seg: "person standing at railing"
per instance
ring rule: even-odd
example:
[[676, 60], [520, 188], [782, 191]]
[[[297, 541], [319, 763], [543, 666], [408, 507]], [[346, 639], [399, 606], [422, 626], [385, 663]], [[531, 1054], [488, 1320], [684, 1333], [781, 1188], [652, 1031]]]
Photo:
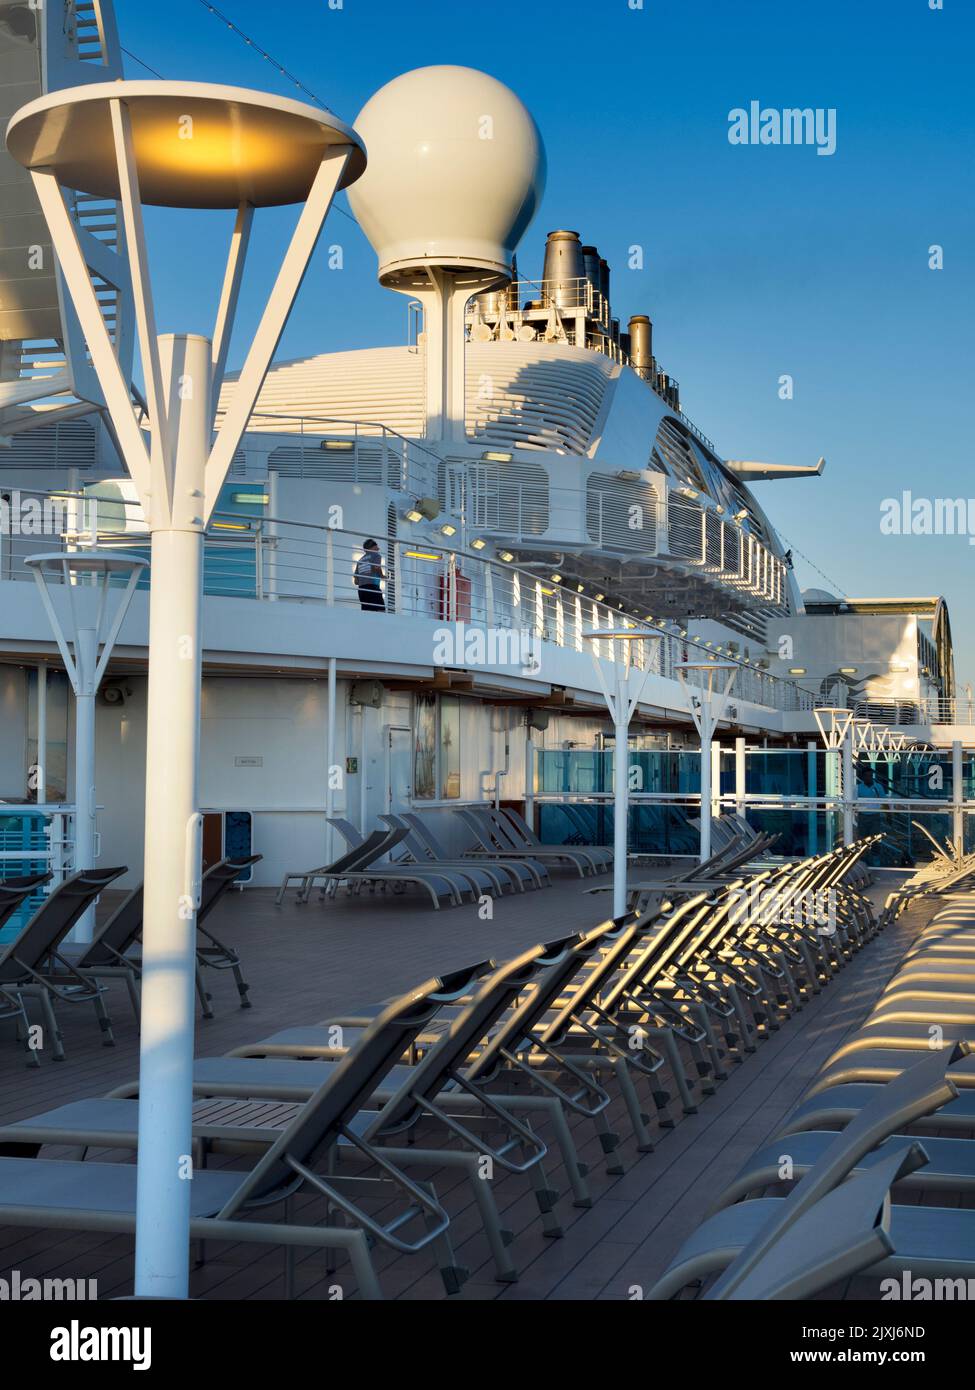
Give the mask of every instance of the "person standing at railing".
[[363, 554], [356, 563], [354, 571], [354, 582], [358, 591], [361, 609], [365, 611], [386, 611], [384, 598], [381, 585], [386, 578], [384, 571], [381, 553], [377, 542], [373, 539], [366, 539], [363, 544], [364, 548]]

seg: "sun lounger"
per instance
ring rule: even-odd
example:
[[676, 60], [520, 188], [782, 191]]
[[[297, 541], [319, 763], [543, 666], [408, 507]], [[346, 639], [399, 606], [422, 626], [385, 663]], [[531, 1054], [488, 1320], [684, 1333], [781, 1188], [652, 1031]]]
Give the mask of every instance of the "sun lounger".
[[[393, 1002], [367, 1028], [354, 1049], [319, 1075], [307, 1102], [247, 1172], [196, 1170], [191, 1189], [190, 1238], [348, 1250], [361, 1294], [368, 1298], [381, 1296], [368, 1249], [367, 1236], [401, 1253], [414, 1253], [445, 1237], [450, 1219], [427, 1189], [410, 1179], [374, 1141], [370, 1131], [380, 1117], [362, 1118], [363, 1107], [437, 1008], [428, 998], [435, 980]], [[0, 1158], [0, 1223], [31, 1227], [126, 1232], [134, 1230], [136, 1166], [127, 1164], [4, 1157]], [[343, 1141], [358, 1153], [407, 1204], [385, 1221], [371, 1215], [347, 1192], [343, 1180], [314, 1167]], [[300, 1223], [249, 1221], [245, 1217], [276, 1202], [288, 1203], [299, 1190], [319, 1195], [354, 1223], [354, 1229]], [[410, 1221], [423, 1226], [412, 1239], [402, 1234]]]
[[[420, 846], [420, 853], [415, 852], [418, 840], [411, 827], [400, 818], [392, 815], [383, 815], [378, 818], [387, 830], [404, 831], [398, 847], [405, 852], [390, 859], [391, 865], [402, 864], [435, 873], [450, 882], [458, 897], [466, 893], [477, 895], [485, 892], [500, 895], [502, 888], [501, 878], [478, 870], [476, 866], [434, 859]], [[346, 819], [333, 817], [327, 822], [338, 831], [351, 849], [359, 848], [364, 841], [357, 829]]]
[[505, 837], [500, 837], [491, 821], [479, 811], [471, 808], [457, 808], [455, 813], [474, 835], [474, 843], [465, 853], [465, 857], [513, 860], [523, 863], [536, 881], [537, 886], [548, 886], [550, 881], [548, 869], [538, 856], [526, 850], [515, 847]]
[[[670, 1297], [691, 1279], [698, 1279], [724, 1269], [725, 1273], [713, 1290], [713, 1297], [727, 1297], [772, 1249], [780, 1236], [853, 1172], [878, 1148], [903, 1150], [904, 1140], [890, 1140], [891, 1133], [919, 1116], [929, 1115], [957, 1096], [953, 1075], [946, 1075], [946, 1067], [956, 1059], [954, 1054], [930, 1054], [882, 1090], [829, 1142], [819, 1160], [801, 1178], [787, 1198], [757, 1198], [725, 1207], [710, 1216], [684, 1245], [649, 1295], [655, 1299]], [[899, 1267], [918, 1268], [909, 1262], [916, 1256], [920, 1263], [930, 1256], [940, 1237], [944, 1237], [949, 1265], [960, 1246], [949, 1219], [953, 1215], [963, 1218], [964, 1234], [975, 1238], [975, 1211], [950, 1212], [934, 1208], [894, 1208], [891, 1215], [891, 1239]], [[922, 1222], [898, 1214], [924, 1211]], [[975, 1244], [971, 1245], [969, 1264], [975, 1269]]]
[[[753, 1263], [741, 1280], [706, 1292], [702, 1301], [805, 1301], [876, 1264], [892, 1253], [890, 1188], [924, 1166], [930, 1145], [909, 1143], [868, 1156], [855, 1175], [825, 1195], [787, 1227], [770, 1248]], [[735, 1263], [727, 1270], [730, 1277], [735, 1276]]]
[[[490, 973], [451, 1020], [448, 1030], [424, 1052], [415, 1066], [396, 1065], [374, 1089], [370, 1104], [381, 1107], [377, 1119], [361, 1132], [365, 1140], [385, 1143], [409, 1136], [420, 1119], [434, 1119], [460, 1143], [468, 1156], [462, 1161], [473, 1181], [483, 1181], [483, 1174], [476, 1174], [470, 1160], [488, 1160], [506, 1171], [526, 1174], [532, 1183], [544, 1229], [550, 1236], [562, 1232], [552, 1206], [556, 1195], [540, 1165], [548, 1150], [531, 1127], [509, 1110], [508, 1097], [491, 1095], [473, 1078], [463, 1064], [477, 1044], [524, 990], [561, 959], [567, 943], [561, 941], [527, 950]], [[343, 1054], [341, 1060], [290, 1060], [234, 1057], [199, 1058], [194, 1065], [194, 1091], [199, 1096], [265, 1097], [296, 1101], [305, 1101], [350, 1054]], [[413, 1161], [439, 1164], [452, 1162], [454, 1150], [410, 1148]], [[471, 1111], [480, 1122], [487, 1121], [500, 1138], [470, 1126]], [[117, 1089], [113, 1097], [137, 1094], [137, 1083]]]
[[[141, 958], [133, 952], [141, 937], [143, 922], [143, 888], [141, 884], [127, 895], [97, 932], [93, 940], [72, 963], [78, 973], [94, 981], [118, 978], [125, 983], [137, 1023], [140, 1011], [138, 984], [141, 974]], [[202, 876], [200, 898], [196, 919], [197, 930], [203, 941], [198, 941], [196, 953], [196, 986], [204, 1018], [212, 1018], [211, 997], [204, 987], [202, 972], [203, 968], [230, 969], [233, 973], [243, 1009], [251, 1007], [248, 997], [249, 986], [243, 979], [239, 954], [216, 938], [203, 924], [221, 899], [244, 870], [261, 859], [260, 854], [238, 860], [227, 858], [212, 865]]]
[[61, 951], [63, 942], [88, 907], [93, 905], [102, 891], [127, 870], [123, 867], [81, 870], [64, 879], [42, 903], [13, 940], [0, 948], [0, 988], [16, 999], [33, 998], [38, 1001], [44, 1025], [44, 1046], [52, 1049], [54, 1061], [64, 1060], [64, 1048], [53, 1005], [55, 1001], [62, 1003], [91, 1003], [97, 1016], [104, 1045], [114, 1045], [111, 1025], [102, 998], [103, 988], [79, 973]]
[[[510, 826], [514, 842], [524, 848], [545, 850], [562, 847], [544, 844], [530, 827], [524, 817], [511, 808], [503, 808], [499, 814]], [[571, 854], [589, 865], [594, 872], [607, 870], [612, 867], [614, 855], [612, 849], [605, 846], [576, 844], [571, 847]]]
[[[439, 909], [445, 901], [452, 905], [460, 905], [463, 896], [453, 881], [443, 875], [415, 866], [394, 867], [380, 864], [381, 859], [405, 839], [404, 831], [378, 830], [371, 833], [362, 845], [335, 860], [333, 864], [306, 871], [286, 873], [275, 899], [279, 905], [288, 886], [295, 880], [300, 881], [299, 902], [306, 902], [315, 883], [322, 884], [322, 896], [333, 894], [343, 882], [350, 887], [400, 886], [412, 883], [427, 892], [435, 909]], [[467, 895], [473, 899], [473, 890], [467, 889]]]
[[[537, 874], [523, 862], [515, 858], [508, 859], [498, 856], [493, 856], [490, 863], [491, 871], [506, 872], [521, 891], [537, 887], [544, 886]], [[442, 859], [446, 860], [451, 858], [436, 835], [429, 817], [414, 813], [405, 813], [399, 818], [413, 830], [423, 844], [428, 848], [434, 859]], [[472, 856], [461, 856], [461, 862], [466, 862]], [[483, 862], [482, 858], [476, 862]]]
[[[510, 853], [520, 856], [527, 855], [543, 864], [560, 863], [571, 865], [582, 877], [591, 876], [596, 872], [597, 862], [588, 850], [575, 847], [548, 845], [529, 841], [505, 814], [488, 806], [458, 810], [468, 826], [474, 830], [480, 847], [488, 852]], [[600, 871], [605, 868], [605, 862], [599, 862]]]

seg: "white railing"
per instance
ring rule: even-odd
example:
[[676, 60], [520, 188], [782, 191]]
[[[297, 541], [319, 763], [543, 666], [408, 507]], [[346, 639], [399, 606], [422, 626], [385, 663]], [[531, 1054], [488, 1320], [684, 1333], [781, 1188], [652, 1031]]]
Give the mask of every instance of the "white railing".
[[857, 701], [854, 706], [854, 712], [857, 718], [869, 719], [874, 723], [896, 725], [975, 725], [975, 695], [966, 695], [959, 697], [922, 697], [914, 701], [876, 700]]
[[[622, 647], [630, 645], [630, 660], [638, 667], [676, 680], [676, 666], [689, 658], [733, 661], [738, 667], [730, 698], [780, 710], [812, 709], [814, 693], [772, 675], [717, 644], [696, 641], [671, 624], [637, 622], [618, 607], [502, 560], [418, 539], [399, 539], [377, 533], [385, 572], [384, 597], [388, 612], [436, 619], [440, 624], [461, 625], [452, 635], [455, 658], [443, 664], [462, 666], [470, 631], [480, 631], [489, 641], [480, 660], [492, 664], [516, 664], [535, 672], [543, 642], [582, 652], [590, 647], [582, 633], [624, 625], [648, 630], [648, 637], [628, 644], [596, 639], [595, 654], [608, 660], [623, 659]], [[312, 602], [359, 607], [354, 567], [362, 554], [362, 534], [310, 523], [224, 511], [214, 513], [205, 543], [204, 588], [207, 595], [252, 599], [262, 602]], [[110, 546], [136, 552], [149, 547], [139, 504], [88, 497], [69, 498], [72, 524], [55, 535], [0, 535], [0, 579], [30, 580], [26, 557], [44, 551]], [[691, 684], [705, 684], [704, 672], [687, 672]]]
[[[365, 483], [376, 483], [419, 496], [437, 496], [440, 457], [421, 442], [407, 437], [381, 423], [330, 417], [261, 412], [254, 412], [249, 419], [248, 434], [271, 434], [294, 437], [298, 455], [292, 466], [277, 466], [276, 471], [300, 477], [321, 478], [331, 463], [349, 465], [341, 471], [343, 480]], [[246, 457], [247, 437], [241, 446]], [[278, 447], [288, 448], [283, 437]]]
[[[8, 866], [23, 863], [42, 863], [54, 873], [57, 882], [71, 869], [74, 842], [73, 837], [74, 806], [61, 803], [47, 805], [34, 803], [13, 803], [0, 801], [0, 880], [4, 877]], [[27, 818], [32, 822], [38, 822], [38, 829], [25, 839], [22, 831], [8, 828], [3, 823], [11, 818], [15, 820]]]

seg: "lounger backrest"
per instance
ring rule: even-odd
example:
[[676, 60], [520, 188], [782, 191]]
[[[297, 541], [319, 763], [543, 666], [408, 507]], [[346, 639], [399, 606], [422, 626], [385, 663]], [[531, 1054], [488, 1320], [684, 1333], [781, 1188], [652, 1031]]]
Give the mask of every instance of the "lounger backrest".
[[[864, 1162], [863, 1170], [822, 1197], [791, 1224], [739, 1282], [716, 1294], [713, 1289], [704, 1295], [705, 1300], [733, 1301], [806, 1300], [835, 1284], [873, 1266], [895, 1250], [890, 1235], [890, 1187], [928, 1162], [923, 1145], [903, 1139], [890, 1141]], [[727, 1271], [733, 1275], [737, 1259]]]
[[403, 830], [404, 836], [401, 845], [414, 862], [420, 865], [431, 864], [435, 862], [430, 850], [413, 828], [402, 816], [391, 814], [384, 814], [378, 818], [392, 829]]
[[552, 964], [526, 993], [524, 998], [501, 1022], [467, 1071], [470, 1080], [490, 1076], [504, 1059], [504, 1053], [517, 1051], [530, 1040], [532, 1033], [586, 967], [586, 979], [583, 987], [590, 998], [605, 974], [605, 961], [622, 950], [628, 950], [637, 930], [627, 916], [618, 921], [610, 919], [576, 938], [564, 952], [564, 959]]
[[766, 1224], [714, 1286], [713, 1295], [726, 1297], [771, 1247], [784, 1229], [840, 1183], [867, 1154], [890, 1135], [936, 1110], [959, 1095], [945, 1069], [970, 1051], [968, 1044], [960, 1044], [949, 1050], [934, 1051], [876, 1090], [878, 1094], [867, 1103], [836, 1137], [822, 1156], [804, 1176]]
[[511, 808], [503, 808], [501, 814], [513, 826], [515, 831], [529, 848], [541, 846], [542, 842], [529, 825], [525, 818]]
[[531, 844], [508, 820], [503, 813], [492, 808], [478, 808], [477, 813], [482, 816], [502, 852], [506, 849], [514, 849], [520, 851], [529, 850], [540, 846]]
[[0, 882], [0, 928], [4, 925], [23, 903], [34, 891], [50, 881], [52, 874], [48, 872], [32, 875], [10, 877]]
[[431, 827], [429, 820], [415, 813], [405, 813], [401, 819], [414, 830], [421, 839], [429, 848], [437, 859], [445, 859], [449, 856], [441, 841], [439, 841]]
[[482, 983], [469, 1002], [456, 1013], [447, 1032], [428, 1052], [382, 1110], [381, 1131], [385, 1134], [410, 1127], [422, 1111], [421, 1098], [437, 1096], [463, 1067], [469, 1056], [519, 995], [549, 966], [560, 963], [568, 946], [575, 940], [573, 936], [545, 946], [537, 945], [502, 965]]
[[101, 965], [117, 965], [119, 956], [124, 955], [138, 939], [142, 930], [144, 906], [143, 901], [143, 887], [141, 883], [127, 895], [98, 932], [95, 938], [76, 963], [79, 969], [91, 969]]
[[482, 808], [458, 808], [457, 813], [474, 832], [477, 839], [483, 848], [491, 853], [496, 854], [515, 848], [510, 841], [505, 842], [499, 835], [495, 826]]
[[127, 871], [126, 866], [112, 868], [83, 870], [71, 875], [59, 884], [28, 921], [16, 938], [0, 951], [0, 981], [22, 978], [24, 968], [38, 969], [58, 947], [84, 912], [108, 885]]
[[328, 824], [336, 829], [351, 850], [360, 847], [364, 843], [362, 835], [352, 823], [346, 819], [338, 817], [328, 817]]
[[602, 1006], [611, 1012], [625, 993], [635, 987], [645, 988], [651, 986], [670, 962], [685, 941], [695, 936], [714, 909], [706, 894], [701, 893], [686, 899], [675, 908], [646, 945], [640, 944], [631, 958], [626, 961], [619, 976], [605, 991], [599, 1000]]
[[547, 1019], [541, 1035], [546, 1044], [560, 1044], [575, 1020], [591, 1006], [600, 1003], [608, 986], [626, 966], [642, 943], [649, 937], [656, 937], [662, 929], [659, 920], [642, 916], [634, 921], [626, 920], [602, 939], [599, 952], [586, 963], [586, 968], [577, 982], [571, 982], [564, 1000]]
[[371, 832], [361, 845], [338, 858], [327, 868], [326, 872], [333, 875], [342, 873], [363, 871], [375, 864], [387, 851], [401, 841], [403, 837], [402, 833], [387, 829], [377, 830]]
[[226, 893], [244, 870], [261, 860], [263, 856], [258, 854], [242, 858], [228, 857], [212, 865], [202, 876], [199, 906], [197, 910], [197, 924], [201, 923], [208, 916], [222, 896]]
[[338, 1139], [342, 1128], [359, 1112], [441, 1006], [431, 997], [441, 988], [441, 981], [433, 979], [392, 1001], [365, 1029], [356, 1042], [330, 1070], [325, 1080], [250, 1173], [242, 1177], [241, 1185], [219, 1215], [226, 1218], [246, 1203], [267, 1200], [277, 1193], [286, 1193], [297, 1178], [288, 1158], [309, 1166]]

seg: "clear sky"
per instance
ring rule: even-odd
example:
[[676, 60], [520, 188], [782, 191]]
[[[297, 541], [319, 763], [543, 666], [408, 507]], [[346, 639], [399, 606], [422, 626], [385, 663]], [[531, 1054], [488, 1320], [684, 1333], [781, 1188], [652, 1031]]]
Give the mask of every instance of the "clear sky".
[[[951, 607], [960, 680], [975, 679], [974, 549], [965, 537], [881, 534], [881, 501], [909, 488], [916, 498], [975, 497], [973, 355], [973, 66], [975, 3], [967, 0], [822, 0], [642, 0], [497, 0], [344, 0], [337, 10], [326, 0], [222, 0], [216, 5], [342, 118], [352, 121], [372, 92], [401, 71], [438, 62], [482, 67], [515, 89], [533, 112], [548, 150], [548, 183], [542, 207], [518, 254], [523, 273], [538, 276], [546, 230], [576, 227], [612, 264], [614, 314], [650, 313], [657, 357], [680, 382], [684, 409], [727, 457], [828, 464], [822, 479], [760, 484], [755, 489], [780, 532], [830, 579], [796, 556], [800, 583], [861, 596], [944, 593]], [[375, 255], [353, 221], [333, 212], [282, 345], [282, 357], [406, 340], [406, 300], [377, 286]], [[116, 0], [122, 44], [165, 76], [249, 85], [301, 97], [293, 86], [195, 0]], [[223, 216], [156, 213], [150, 223], [161, 330], [209, 331], [228, 222]], [[814, 147], [729, 144], [729, 113], [754, 101], [764, 106], [836, 109], [836, 152], [820, 157]], [[290, 222], [288, 213], [259, 216], [250, 277], [231, 358], [237, 365]], [[339, 241], [345, 269], [329, 271], [324, 248]], [[626, 268], [632, 245], [644, 247], [644, 269]], [[930, 246], [943, 246], [944, 269], [929, 269]], [[779, 378], [794, 380], [794, 399], [780, 399]], [[147, 74], [127, 57], [128, 76]]]

